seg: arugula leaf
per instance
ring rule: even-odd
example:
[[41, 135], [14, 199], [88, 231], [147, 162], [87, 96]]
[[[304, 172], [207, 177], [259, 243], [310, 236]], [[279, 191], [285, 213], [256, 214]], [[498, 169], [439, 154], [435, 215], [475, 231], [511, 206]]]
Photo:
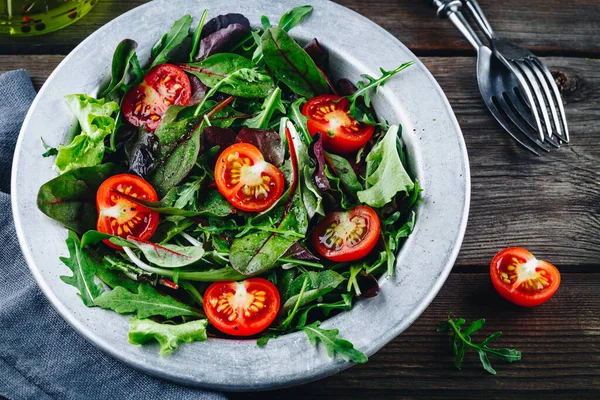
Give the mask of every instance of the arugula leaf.
[[394, 271], [395, 265], [396, 254], [400, 246], [400, 241], [410, 235], [414, 228], [416, 218], [416, 214], [412, 210], [411, 216], [398, 230], [394, 231], [388, 227], [390, 224], [388, 221], [384, 222], [383, 231], [384, 244], [386, 256], [387, 270], [387, 276], [391, 276]]
[[66, 146], [59, 146], [58, 153], [55, 162], [57, 170], [62, 174], [66, 172], [77, 168], [94, 166], [101, 163], [105, 152], [104, 138], [113, 132], [115, 125], [115, 119], [112, 115], [119, 110], [119, 105], [115, 102], [108, 102], [103, 99], [97, 100], [84, 94], [65, 95], [65, 100], [70, 107], [77, 118], [81, 129], [81, 133], [75, 137], [73, 141]]
[[91, 255], [89, 251], [80, 248], [80, 242], [76, 233], [70, 231], [66, 241], [70, 257], [60, 257], [60, 259], [72, 272], [73, 276], [59, 276], [62, 281], [78, 289], [80, 297], [85, 305], [89, 307], [96, 305], [94, 299], [98, 297], [103, 291], [103, 287], [94, 281], [96, 269], [100, 263]]
[[398, 73], [414, 64], [413, 60], [400, 65], [396, 69], [389, 71], [380, 68], [382, 76], [376, 79], [367, 74], [360, 75], [367, 81], [362, 81], [358, 83], [358, 88], [351, 96], [346, 96], [350, 101], [350, 105], [349, 110], [352, 117], [362, 122], [372, 124], [370, 125], [376, 124], [368, 118], [364, 119], [364, 114], [357, 105], [357, 101], [362, 97], [366, 107], [370, 107], [371, 101], [369, 91], [370, 89], [374, 89], [378, 90], [385, 82]]
[[[135, 69], [133, 58], [137, 58], [136, 51], [138, 44], [133, 40], [129, 39], [125, 39], [118, 44], [113, 56], [111, 70], [111, 80], [108, 87], [99, 95], [99, 98], [103, 98], [107, 97], [113, 99], [120, 97], [126, 90], [126, 81], [128, 77], [128, 72]], [[133, 84], [137, 83], [144, 76], [137, 76]]]
[[321, 302], [312, 304], [300, 309], [298, 313], [298, 319], [296, 325], [296, 329], [300, 329], [301, 327], [305, 326], [308, 317], [308, 313], [312, 310], [318, 308], [322, 310], [323, 314], [327, 317], [331, 311], [336, 310], [341, 310], [346, 311], [351, 309], [352, 305], [352, 301], [353, 295], [346, 293], [341, 294], [342, 300], [335, 302], [327, 303]]
[[47, 157], [53, 156], [58, 154], [58, 149], [57, 149], [46, 144], [46, 143], [43, 138], [44, 137], [40, 137], [42, 144], [43, 148], [44, 146], [45, 151], [42, 155], [42, 157], [46, 158]]
[[327, 351], [328, 355], [332, 357], [336, 354], [346, 361], [351, 361], [357, 363], [365, 363], [369, 360], [366, 355], [355, 348], [351, 342], [338, 337], [339, 331], [338, 329], [327, 330], [319, 327], [320, 323], [321, 322], [317, 321], [301, 328], [307, 335], [309, 340], [313, 346], [316, 346], [318, 342], [321, 342]]
[[[339, 286], [344, 280], [343, 276], [336, 272], [331, 270], [303, 273], [292, 282], [289, 291], [290, 296], [281, 307], [280, 314], [284, 315], [295, 306], [300, 297], [299, 306], [305, 305], [330, 292]], [[301, 297], [300, 292], [305, 280], [307, 280], [306, 289]]]
[[[278, 27], [284, 31], [288, 32], [294, 27], [304, 21], [311, 13], [313, 9], [310, 5], [296, 7], [282, 15], [278, 24]], [[265, 30], [271, 26], [267, 26], [269, 27], [264, 27]]]
[[192, 17], [189, 15], [185, 15], [177, 21], [175, 21], [170, 30], [161, 40], [160, 50], [154, 59], [150, 67], [151, 68], [157, 65], [168, 62], [168, 56], [169, 52], [181, 44], [189, 34], [192, 22]]
[[96, 192], [101, 183], [109, 177], [118, 173], [120, 168], [110, 162], [102, 165], [71, 170], [53, 179], [41, 186], [37, 198], [37, 206], [44, 214], [61, 223], [66, 227], [79, 233], [83, 233], [96, 227], [97, 216], [96, 201]]
[[192, 37], [192, 48], [190, 52], [189, 59], [190, 63], [194, 61], [194, 58], [197, 53], [200, 42], [202, 31], [208, 11], [209, 10], [205, 9], [202, 14], [198, 25], [194, 31]]
[[243, 125], [250, 128], [263, 129], [267, 128], [275, 112], [278, 111], [283, 114], [285, 114], [286, 110], [281, 100], [281, 89], [277, 86], [268, 97], [266, 97], [259, 113], [252, 118], [246, 120]]
[[192, 316], [206, 318], [203, 313], [188, 305], [174, 299], [170, 296], [160, 294], [151, 286], [145, 283], [141, 283], [138, 288], [137, 293], [133, 293], [122, 287], [117, 287], [110, 291], [104, 293], [95, 299], [95, 304], [104, 309], [109, 309], [121, 314], [133, 313], [138, 318], [142, 319], [154, 316], [162, 316], [168, 319], [179, 316]]
[[357, 192], [358, 199], [369, 206], [379, 208], [390, 202], [397, 193], [403, 191], [408, 192], [413, 188], [414, 184], [401, 162], [396, 146], [398, 131], [398, 125], [392, 125], [385, 135], [372, 149], [366, 157], [367, 164], [366, 177], [366, 189], [361, 191]]
[[203, 341], [207, 339], [206, 330], [208, 323], [206, 319], [192, 321], [177, 325], [165, 324], [161, 324], [148, 319], [142, 319], [132, 318], [130, 321], [130, 328], [128, 336], [130, 344], [142, 345], [153, 339], [159, 342], [161, 354], [166, 354], [176, 349], [180, 343], [187, 343], [195, 341]]
[[266, 30], [261, 39], [262, 49], [265, 63], [275, 76], [297, 94], [304, 97], [309, 98], [329, 92], [329, 88], [328, 83], [311, 58], [283, 29], [275, 27]]
[[141, 250], [148, 261], [158, 266], [166, 268], [174, 268], [186, 266], [194, 263], [203, 258], [205, 252], [203, 248], [199, 246], [181, 246], [169, 244], [159, 245], [129, 236], [127, 240]]
[[485, 319], [476, 320], [462, 332], [462, 326], [466, 323], [464, 319], [453, 320], [449, 312], [447, 320], [436, 330], [439, 332], [451, 332], [450, 341], [452, 345], [452, 351], [456, 358], [455, 364], [456, 368], [460, 370], [465, 350], [470, 348], [478, 352], [479, 357], [484, 369], [491, 374], [496, 375], [496, 371], [492, 367], [488, 359], [488, 355], [510, 362], [521, 360], [521, 352], [515, 349], [503, 348], [491, 348], [486, 345], [501, 336], [502, 332], [497, 332], [489, 336], [480, 344], [473, 343], [470, 336], [481, 328], [485, 324]]

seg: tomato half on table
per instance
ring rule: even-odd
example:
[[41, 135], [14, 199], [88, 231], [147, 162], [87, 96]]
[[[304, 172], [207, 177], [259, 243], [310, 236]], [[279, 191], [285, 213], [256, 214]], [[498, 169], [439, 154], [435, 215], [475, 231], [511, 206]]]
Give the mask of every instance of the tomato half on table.
[[349, 109], [350, 104], [348, 99], [337, 95], [322, 95], [310, 99], [303, 107], [302, 114], [308, 118], [307, 127], [311, 136], [315, 135], [318, 131], [323, 133], [323, 145], [326, 150], [336, 153], [348, 153], [356, 151], [363, 147], [371, 138], [374, 132], [374, 127], [360, 122], [350, 116]]
[[122, 104], [122, 110], [123, 114], [128, 121], [135, 126], [145, 126], [147, 130], [153, 131], [160, 125], [163, 116], [170, 105], [187, 105], [191, 98], [191, 86], [190, 81], [185, 72], [177, 66], [169, 64], [162, 64], [151, 69], [140, 84], [134, 86], [125, 94]]
[[209, 286], [204, 295], [204, 310], [211, 324], [224, 333], [237, 336], [248, 336], [256, 334], [267, 328], [274, 320], [280, 308], [280, 296], [276, 287], [268, 280], [261, 278], [251, 278], [241, 282], [227, 281], [215, 282]]
[[328, 259], [337, 262], [346, 262], [359, 260], [369, 254], [373, 249], [377, 243], [380, 232], [380, 221], [378, 216], [372, 208], [367, 206], [358, 206], [347, 211], [337, 211], [328, 213], [325, 217], [314, 229], [312, 235], [312, 241], [313, 245], [319, 254]]
[[284, 190], [284, 178], [282, 172], [275, 166], [265, 161], [263, 156], [258, 148], [248, 143], [236, 143], [226, 148], [218, 157], [214, 172], [215, 182], [220, 193], [236, 208], [244, 211], [257, 212], [265, 210], [272, 206], [281, 196]]
[[493, 285], [501, 296], [517, 305], [529, 307], [541, 304], [553, 296], [560, 284], [560, 273], [555, 266], [545, 261], [538, 260], [526, 249], [518, 247], [510, 247], [498, 252], [491, 262], [490, 273]]
[[[153, 187], [145, 180], [137, 176], [129, 174], [119, 174], [109, 178], [102, 183], [97, 191], [96, 202], [98, 214], [97, 231], [122, 237], [132, 236], [146, 241], [153, 235], [157, 228], [159, 220], [159, 213], [133, 202], [125, 197], [118, 194], [121, 193], [136, 198], [149, 201], [158, 201], [158, 196]], [[112, 244], [109, 240], [104, 240], [107, 245], [120, 250], [120, 246]]]

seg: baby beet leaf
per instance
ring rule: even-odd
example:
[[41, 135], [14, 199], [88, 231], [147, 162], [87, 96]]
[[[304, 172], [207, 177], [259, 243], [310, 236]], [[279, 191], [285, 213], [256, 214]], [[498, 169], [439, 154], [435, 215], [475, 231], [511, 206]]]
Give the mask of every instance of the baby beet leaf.
[[437, 330], [439, 332], [452, 332], [450, 337], [452, 352], [456, 357], [455, 362], [456, 368], [460, 370], [465, 350], [471, 348], [477, 351], [481, 362], [484, 369], [495, 376], [496, 372], [492, 367], [488, 357], [490, 355], [509, 362], [519, 361], [522, 353], [515, 349], [503, 348], [491, 348], [486, 345], [501, 336], [501, 332], [497, 332], [489, 336], [480, 344], [472, 343], [470, 335], [478, 331], [485, 324], [485, 319], [479, 319], [470, 324], [466, 329], [462, 330], [462, 326], [465, 324], [465, 320], [461, 318], [454, 321], [449, 313], [447, 321], [442, 324]]
[[328, 330], [319, 328], [320, 322], [316, 320], [313, 324], [305, 326], [301, 328], [307, 335], [310, 342], [316, 347], [317, 342], [321, 342], [326, 349], [329, 356], [332, 357], [336, 354], [346, 361], [351, 361], [357, 363], [365, 363], [369, 360], [366, 355], [355, 348], [351, 342], [338, 337], [339, 331], [338, 329], [334, 329]]

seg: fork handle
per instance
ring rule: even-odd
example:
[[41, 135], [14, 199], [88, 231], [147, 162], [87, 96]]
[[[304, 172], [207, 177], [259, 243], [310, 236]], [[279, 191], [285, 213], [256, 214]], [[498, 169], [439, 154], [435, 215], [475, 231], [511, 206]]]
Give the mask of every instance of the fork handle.
[[461, 0], [433, 0], [433, 6], [437, 8], [437, 15], [441, 18], [449, 18], [450, 20], [475, 49], [478, 51], [483, 45], [479, 38], [467, 21], [461, 11], [460, 11], [463, 5]]
[[469, 10], [473, 16], [487, 38], [492, 42], [496, 39], [496, 35], [492, 28], [483, 11], [476, 0], [463, 0], [466, 4]]

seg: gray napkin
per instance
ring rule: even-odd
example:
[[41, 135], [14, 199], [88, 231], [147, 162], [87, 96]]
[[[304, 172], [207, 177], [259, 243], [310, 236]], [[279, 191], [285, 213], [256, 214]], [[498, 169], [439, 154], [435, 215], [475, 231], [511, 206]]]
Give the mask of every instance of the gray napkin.
[[0, 244], [0, 342], [0, 398], [4, 396], [10, 399], [150, 399], [154, 398], [175, 399], [200, 399], [211, 400], [224, 399], [224, 395], [189, 388], [161, 381], [134, 370], [109, 357], [80, 336], [56, 313], [35, 283], [22, 256], [17, 240], [11, 212], [10, 197], [10, 173], [15, 143], [25, 115], [35, 95], [27, 70], [18, 70], [0, 75]]

